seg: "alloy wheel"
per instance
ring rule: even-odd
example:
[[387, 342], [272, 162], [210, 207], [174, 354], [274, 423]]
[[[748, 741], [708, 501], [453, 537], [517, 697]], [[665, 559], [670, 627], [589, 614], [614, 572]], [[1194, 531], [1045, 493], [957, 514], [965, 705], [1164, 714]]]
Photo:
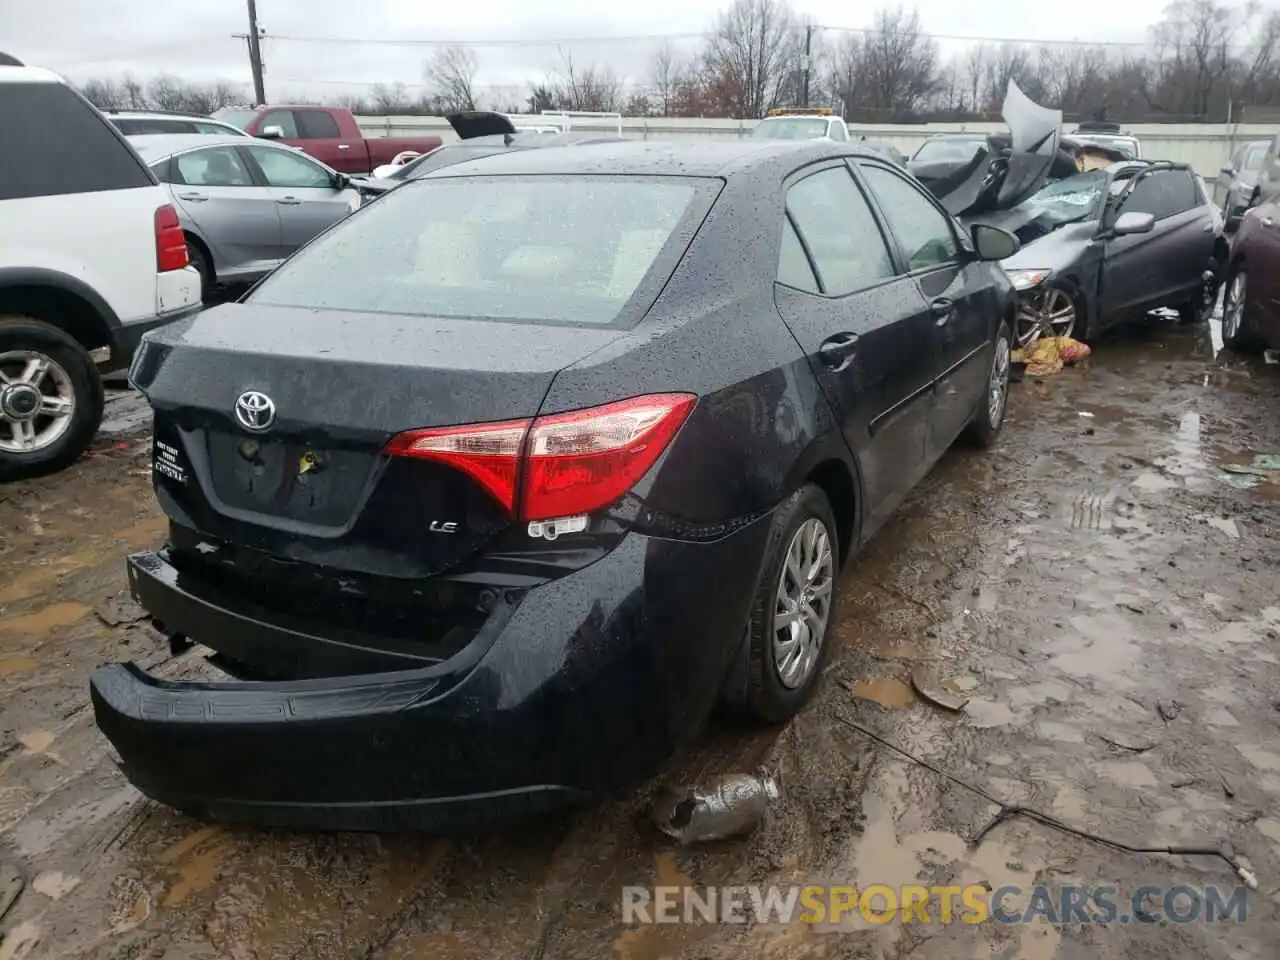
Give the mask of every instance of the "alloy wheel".
[[807, 682], [816, 666], [828, 626], [834, 583], [834, 560], [831, 539], [825, 524], [816, 517], [810, 517], [797, 529], [788, 546], [776, 593], [773, 647], [774, 663], [780, 682], [788, 689], [799, 689]]
[[988, 421], [992, 428], [998, 428], [1002, 421], [1007, 400], [1010, 366], [1010, 350], [1009, 341], [1002, 334], [997, 341], [989, 380], [988, 403]]
[[42, 353], [28, 350], [17, 350], [0, 353], [0, 450], [7, 453], [28, 454], [40, 452], [54, 445], [71, 427], [75, 410], [74, 390], [70, 376], [60, 364]]
[[1245, 272], [1237, 272], [1233, 277], [1225, 299], [1222, 326], [1223, 339], [1232, 340], [1238, 336], [1242, 325], [1247, 282]]
[[1017, 318], [1017, 342], [1019, 347], [1025, 347], [1042, 337], [1070, 337], [1076, 328], [1076, 306], [1071, 296], [1065, 291], [1056, 287], [1051, 287], [1024, 299]]

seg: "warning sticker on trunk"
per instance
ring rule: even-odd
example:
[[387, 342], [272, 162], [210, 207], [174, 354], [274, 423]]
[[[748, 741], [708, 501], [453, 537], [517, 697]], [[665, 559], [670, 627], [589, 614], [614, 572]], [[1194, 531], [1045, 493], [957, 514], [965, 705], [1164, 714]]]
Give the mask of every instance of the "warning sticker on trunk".
[[187, 481], [187, 475], [186, 468], [181, 464], [179, 451], [173, 446], [157, 440], [155, 444], [154, 461], [154, 472], [185, 485]]

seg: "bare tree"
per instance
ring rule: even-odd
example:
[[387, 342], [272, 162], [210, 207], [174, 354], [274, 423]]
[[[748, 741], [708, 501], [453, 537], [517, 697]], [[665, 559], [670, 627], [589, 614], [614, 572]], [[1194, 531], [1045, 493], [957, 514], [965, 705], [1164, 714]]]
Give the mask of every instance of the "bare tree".
[[475, 78], [478, 68], [477, 57], [472, 49], [461, 46], [450, 46], [437, 49], [423, 69], [427, 85], [442, 110], [451, 113], [476, 109]]
[[412, 107], [412, 101], [404, 83], [394, 83], [392, 84], [377, 84], [371, 88], [370, 99], [370, 110], [377, 115], [396, 115], [409, 113]]
[[119, 81], [95, 78], [88, 81], [80, 88], [83, 95], [92, 103], [101, 110], [114, 110], [123, 109], [129, 106], [127, 95]]
[[983, 108], [983, 84], [987, 70], [988, 49], [986, 43], [978, 43], [969, 50], [964, 61], [964, 73], [969, 97], [968, 102], [968, 109], [974, 112], [980, 112]]
[[937, 44], [923, 30], [917, 9], [882, 8], [875, 13], [873, 28], [863, 42], [863, 68], [867, 71], [871, 108], [896, 113], [911, 113], [932, 94], [936, 86], [939, 61]]
[[650, 63], [649, 77], [655, 98], [663, 116], [671, 116], [679, 88], [688, 70], [679, 58], [673, 44], [668, 39], [655, 52]]
[[582, 68], [575, 66], [571, 53], [563, 53], [564, 68], [551, 84], [556, 100], [556, 109], [599, 112], [614, 112], [620, 109], [622, 98], [622, 84], [611, 68], [603, 68], [592, 65]]
[[1160, 67], [1161, 93], [1164, 105], [1199, 116], [1207, 116], [1215, 90], [1220, 90], [1231, 69], [1230, 46], [1240, 19], [1239, 12], [1219, 0], [1175, 0], [1165, 8], [1165, 19], [1154, 27], [1152, 33]]
[[795, 65], [799, 50], [796, 43], [796, 21], [788, 0], [736, 0], [721, 14], [706, 51], [707, 69], [725, 90], [738, 116], [761, 117], [767, 109], [777, 104], [782, 87]]

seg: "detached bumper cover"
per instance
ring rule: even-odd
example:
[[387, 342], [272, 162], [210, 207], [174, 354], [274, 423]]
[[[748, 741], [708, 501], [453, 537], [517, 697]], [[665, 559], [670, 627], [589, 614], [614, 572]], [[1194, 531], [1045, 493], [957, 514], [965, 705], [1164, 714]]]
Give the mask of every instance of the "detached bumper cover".
[[[622, 786], [655, 770], [706, 718], [741, 636], [767, 531], [768, 517], [713, 543], [693, 544], [628, 535], [608, 556], [581, 571], [532, 590], [455, 658], [426, 668], [340, 678], [284, 682], [179, 683], [153, 678], [132, 663], [103, 666], [90, 679], [97, 724], [119, 753], [126, 778], [151, 798], [202, 817], [313, 829], [375, 830], [472, 828], [527, 815]], [[188, 596], [172, 578], [161, 554], [131, 558], [136, 595], [166, 589], [166, 626], [200, 639], [198, 627], [211, 622], [230, 630], [235, 611], [208, 612], [208, 600]], [[271, 642], [260, 623], [251, 626], [260, 642]]]

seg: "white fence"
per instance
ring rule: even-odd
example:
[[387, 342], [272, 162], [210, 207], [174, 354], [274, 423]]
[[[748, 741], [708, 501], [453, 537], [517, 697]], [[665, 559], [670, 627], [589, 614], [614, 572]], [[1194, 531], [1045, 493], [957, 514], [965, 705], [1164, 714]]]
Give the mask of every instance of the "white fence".
[[[1140, 138], [1145, 157], [1188, 162], [1207, 180], [1215, 177], [1237, 147], [1246, 141], [1270, 138], [1280, 131], [1280, 124], [1126, 124], [1124, 129]], [[623, 135], [640, 139], [719, 139], [747, 136], [757, 121], [740, 120], [632, 117], [623, 119]], [[958, 124], [932, 123], [916, 125], [850, 125], [852, 135], [890, 143], [909, 155], [927, 136], [942, 133], [1003, 130], [1002, 125], [987, 123]], [[448, 142], [456, 139], [443, 117], [360, 117], [360, 127], [370, 136], [436, 134]], [[574, 129], [616, 133], [616, 120], [607, 123], [575, 122]]]

